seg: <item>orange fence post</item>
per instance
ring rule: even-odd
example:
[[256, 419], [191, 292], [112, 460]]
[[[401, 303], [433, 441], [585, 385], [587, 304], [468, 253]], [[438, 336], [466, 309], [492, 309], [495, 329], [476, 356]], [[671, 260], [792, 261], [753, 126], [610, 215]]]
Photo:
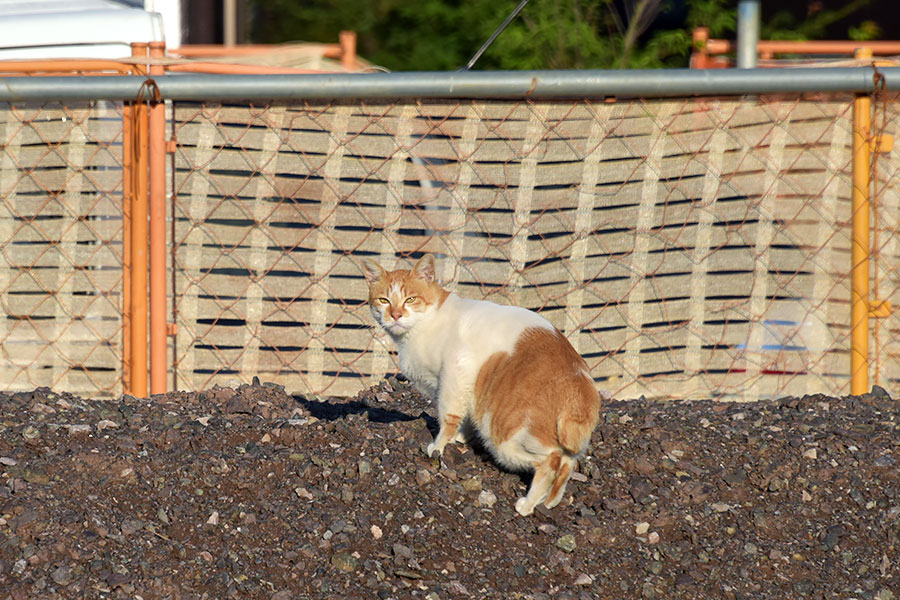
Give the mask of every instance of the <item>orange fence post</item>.
[[344, 68], [351, 71], [356, 69], [356, 58], [357, 36], [355, 31], [341, 31], [339, 34], [339, 43], [341, 50], [341, 63]]
[[[851, 284], [851, 395], [864, 394], [868, 389], [869, 289], [870, 229], [870, 203], [869, 199], [870, 175], [870, 151], [871, 100], [869, 96], [860, 94], [854, 99], [853, 112], [852, 217]], [[860, 49], [855, 54], [856, 58], [872, 58], [872, 52], [867, 49]]]
[[[167, 384], [167, 374], [166, 351], [167, 347], [166, 314], [166, 198], [165, 189], [166, 183], [165, 102], [152, 98], [149, 110], [149, 167], [150, 203], [149, 207], [150, 265], [150, 394], [162, 394], [166, 392]], [[161, 42], [150, 42], [150, 59], [162, 59], [165, 54], [165, 44]], [[149, 73], [152, 77], [164, 74], [164, 67], [160, 64], [151, 64]]]
[[[135, 168], [132, 177], [134, 188], [131, 216], [132, 220], [131, 260], [132, 264], [131, 291], [131, 394], [140, 397], [147, 396], [147, 266], [148, 210], [147, 151], [147, 105], [142, 102], [135, 102], [133, 109], [133, 131]], [[133, 54], [140, 57], [146, 57], [147, 43], [134, 43]]]
[[132, 389], [131, 381], [132, 366], [131, 361], [132, 328], [131, 324], [132, 316], [131, 296], [132, 242], [132, 207], [134, 191], [133, 177], [135, 168], [133, 131], [132, 127], [133, 111], [132, 102], [123, 102], [123, 142], [122, 146], [123, 176], [123, 197], [122, 201], [123, 223], [123, 242], [122, 323], [123, 331], [122, 374], [122, 388], [125, 393], [131, 393]]

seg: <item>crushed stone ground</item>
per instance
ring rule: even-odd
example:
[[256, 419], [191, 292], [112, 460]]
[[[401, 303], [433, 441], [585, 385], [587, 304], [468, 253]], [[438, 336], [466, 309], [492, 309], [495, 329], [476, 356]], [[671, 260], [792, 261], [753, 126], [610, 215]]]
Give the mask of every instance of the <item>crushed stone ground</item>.
[[883, 393], [841, 398], [811, 396], [745, 404], [701, 402], [651, 403], [640, 400], [607, 403], [590, 449], [559, 507], [523, 519], [514, 512], [514, 501], [527, 490], [528, 477], [501, 470], [478, 448], [451, 445], [439, 461], [422, 453], [437, 427], [430, 406], [407, 385], [392, 377], [351, 399], [293, 397], [276, 385], [258, 384], [142, 399], [89, 400], [44, 389], [0, 396], [0, 600], [45, 598], [186, 599], [255, 598], [278, 600], [309, 598], [555, 598], [825, 598], [890, 600], [900, 595], [900, 404]]

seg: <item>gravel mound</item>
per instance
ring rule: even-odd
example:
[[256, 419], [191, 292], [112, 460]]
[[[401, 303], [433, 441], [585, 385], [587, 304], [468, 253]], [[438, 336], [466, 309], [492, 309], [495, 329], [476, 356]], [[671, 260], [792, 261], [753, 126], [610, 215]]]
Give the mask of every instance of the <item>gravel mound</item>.
[[900, 590], [900, 404], [877, 387], [873, 394], [841, 398], [810, 396], [747, 404], [616, 402], [605, 405], [591, 446], [559, 507], [523, 518], [514, 513], [514, 501], [527, 490], [528, 477], [500, 470], [480, 448], [451, 445], [439, 461], [422, 453], [437, 427], [431, 407], [407, 385], [392, 377], [350, 399], [293, 397], [278, 385], [258, 384], [142, 399], [88, 400], [44, 389], [0, 396], [0, 599], [65, 598], [258, 598], [282, 600], [297, 598], [778, 598], [895, 599]]

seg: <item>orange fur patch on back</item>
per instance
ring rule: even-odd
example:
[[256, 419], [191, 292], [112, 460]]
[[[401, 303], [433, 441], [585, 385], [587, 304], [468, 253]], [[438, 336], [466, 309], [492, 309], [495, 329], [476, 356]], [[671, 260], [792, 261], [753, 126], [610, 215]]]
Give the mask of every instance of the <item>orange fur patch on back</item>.
[[511, 353], [497, 353], [484, 362], [478, 374], [474, 389], [475, 400], [474, 415], [476, 423], [480, 423], [488, 415], [490, 419], [490, 436], [494, 444], [499, 445], [509, 439], [525, 425], [535, 439], [547, 448], [561, 448], [570, 454], [578, 454], [586, 444], [599, 418], [600, 398], [592, 382], [585, 374], [588, 370], [587, 365], [560, 331], [541, 328], [530, 328], [523, 332]]

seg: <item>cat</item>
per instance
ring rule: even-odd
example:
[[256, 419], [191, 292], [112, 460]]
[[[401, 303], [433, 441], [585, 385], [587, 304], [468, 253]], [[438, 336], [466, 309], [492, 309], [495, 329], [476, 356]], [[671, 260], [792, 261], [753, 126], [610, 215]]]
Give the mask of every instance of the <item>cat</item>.
[[387, 271], [375, 262], [365, 260], [364, 271], [369, 287], [369, 305], [374, 319], [397, 344], [401, 370], [421, 394], [436, 402], [439, 418], [439, 432], [425, 450], [430, 457], [439, 456], [450, 441], [465, 441], [461, 425], [475, 431], [497, 463], [513, 471], [535, 471], [528, 492], [514, 503], [518, 514], [529, 516], [540, 502], [550, 509], [561, 502], [568, 481], [599, 420], [601, 400], [585, 362], [560, 331], [537, 313], [518, 307], [464, 298], [442, 288], [435, 280], [435, 257], [426, 253], [410, 270]]

